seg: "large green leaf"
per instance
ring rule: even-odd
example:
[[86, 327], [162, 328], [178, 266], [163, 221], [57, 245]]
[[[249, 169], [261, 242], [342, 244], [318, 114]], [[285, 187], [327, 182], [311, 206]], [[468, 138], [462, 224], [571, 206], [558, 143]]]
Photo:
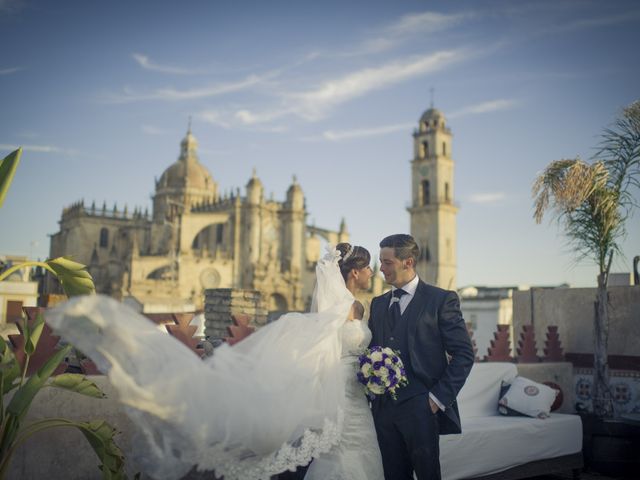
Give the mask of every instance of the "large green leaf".
[[[33, 435], [42, 431], [53, 428], [78, 428], [86, 438], [102, 463], [99, 467], [103, 474], [103, 480], [126, 480], [124, 457], [122, 452], [115, 442], [114, 437], [117, 432], [111, 425], [102, 420], [87, 422], [81, 422], [60, 418], [49, 418], [32, 423], [21, 430], [18, 438], [8, 447], [0, 464], [0, 478], [5, 478], [11, 457], [16, 449]], [[133, 478], [139, 478], [138, 474]]]
[[65, 292], [69, 297], [79, 295], [90, 294], [95, 293], [95, 287], [90, 273], [86, 270], [86, 266], [80, 263], [71, 260], [65, 257], [59, 257], [57, 258], [48, 260], [45, 262], [48, 266], [57, 276]]
[[27, 382], [18, 389], [7, 407], [7, 413], [12, 415], [21, 420], [28, 410], [34, 397], [45, 384], [46, 382], [71, 349], [71, 345], [68, 345], [55, 353], [37, 372], [32, 375]]
[[5, 198], [20, 160], [22, 152], [22, 148], [18, 148], [18, 149], [6, 156], [0, 163], [0, 209], [2, 206]]
[[0, 369], [2, 372], [2, 377], [3, 379], [1, 387], [2, 391], [0, 392], [3, 396], [17, 386], [17, 383], [14, 383], [16, 379], [20, 376], [20, 367], [13, 353], [4, 339], [0, 336]]
[[104, 463], [100, 467], [103, 473], [103, 479], [109, 479], [120, 480], [126, 478], [124, 467], [124, 456], [122, 452], [115, 442], [114, 437], [117, 432], [110, 424], [103, 420], [98, 420], [84, 424], [83, 433], [100, 459]]
[[40, 338], [44, 328], [45, 323], [42, 314], [38, 314], [34, 323], [29, 327], [28, 322], [24, 321], [23, 333], [25, 340], [24, 350], [27, 355], [32, 355], [35, 351]]
[[69, 373], [55, 376], [49, 384], [50, 385], [59, 388], [72, 391], [84, 395], [96, 398], [104, 398], [105, 395], [97, 385], [82, 374], [73, 374]]

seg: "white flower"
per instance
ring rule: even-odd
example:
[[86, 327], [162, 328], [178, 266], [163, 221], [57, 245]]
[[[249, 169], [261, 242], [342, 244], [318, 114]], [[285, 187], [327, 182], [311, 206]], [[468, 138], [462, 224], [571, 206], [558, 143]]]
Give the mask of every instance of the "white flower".
[[383, 378], [384, 378], [388, 377], [389, 373], [389, 371], [387, 367], [380, 367], [376, 372], [376, 376]]
[[376, 384], [372, 382], [368, 382], [367, 387], [371, 392], [375, 394], [380, 395], [385, 393], [385, 386]]
[[371, 353], [370, 357], [373, 363], [374, 362], [378, 362], [382, 360], [382, 352], [376, 351], [375, 351]]
[[341, 253], [337, 250], [333, 244], [327, 244], [326, 247], [326, 253], [323, 258], [322, 260], [323, 260], [327, 263], [334, 263], [336, 266], [341, 257]]
[[367, 363], [366, 363], [361, 367], [360, 371], [366, 376], [364, 377], [369, 377], [371, 372], [371, 364]]

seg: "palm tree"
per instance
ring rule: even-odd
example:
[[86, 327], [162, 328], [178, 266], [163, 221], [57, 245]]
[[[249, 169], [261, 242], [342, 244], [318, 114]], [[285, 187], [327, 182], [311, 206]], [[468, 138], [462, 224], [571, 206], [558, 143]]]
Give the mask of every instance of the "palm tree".
[[552, 161], [537, 178], [533, 186], [534, 218], [538, 224], [550, 209], [564, 229], [570, 244], [574, 247], [579, 260], [593, 259], [599, 268], [594, 322], [594, 375], [593, 408], [596, 415], [603, 418], [613, 416], [613, 405], [609, 382], [608, 354], [609, 318], [609, 305], [607, 288], [612, 261], [615, 255], [620, 253], [618, 242], [626, 235], [625, 224], [633, 209], [639, 205], [633, 193], [640, 187], [640, 101], [636, 101], [624, 110], [612, 127], [604, 130], [600, 147], [591, 164], [578, 158]]

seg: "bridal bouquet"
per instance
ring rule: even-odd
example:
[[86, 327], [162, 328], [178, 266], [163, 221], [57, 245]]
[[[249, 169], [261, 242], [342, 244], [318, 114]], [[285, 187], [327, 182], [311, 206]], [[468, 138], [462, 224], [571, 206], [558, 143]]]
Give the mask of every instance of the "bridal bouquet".
[[407, 384], [408, 382], [403, 364], [398, 352], [388, 347], [373, 346], [365, 351], [359, 358], [359, 369], [357, 373], [357, 378], [360, 383], [364, 385], [367, 395], [382, 395], [388, 392], [396, 400], [396, 392], [398, 388]]

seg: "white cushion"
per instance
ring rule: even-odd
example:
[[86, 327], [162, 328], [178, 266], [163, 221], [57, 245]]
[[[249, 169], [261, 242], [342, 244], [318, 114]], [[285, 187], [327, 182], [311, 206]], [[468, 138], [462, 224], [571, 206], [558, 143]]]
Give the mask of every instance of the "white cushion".
[[498, 410], [502, 415], [509, 415], [511, 410], [527, 416], [542, 418], [548, 418], [551, 406], [556, 398], [558, 391], [548, 386], [520, 376], [517, 376], [512, 382], [505, 394], [500, 398]]
[[515, 364], [503, 362], [488, 362], [484, 363], [474, 363], [469, 376], [466, 381], [457, 398], [460, 414], [461, 417], [470, 418], [490, 416], [498, 416], [497, 407], [497, 403], [500, 397], [500, 386], [503, 381], [509, 383], [517, 376], [517, 368]]

